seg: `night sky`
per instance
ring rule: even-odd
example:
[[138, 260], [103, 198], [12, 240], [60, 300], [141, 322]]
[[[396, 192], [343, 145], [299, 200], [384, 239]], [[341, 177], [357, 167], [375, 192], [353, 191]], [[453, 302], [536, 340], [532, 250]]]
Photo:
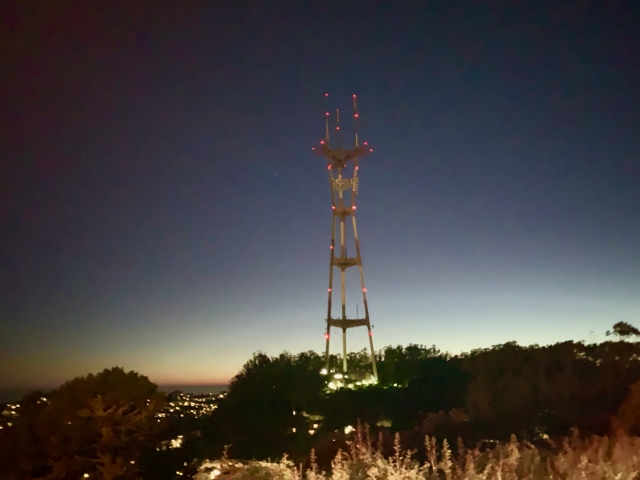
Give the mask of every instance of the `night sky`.
[[[349, 110], [351, 94], [358, 93], [363, 138], [375, 151], [361, 161], [357, 218], [376, 347], [413, 343], [432, 345], [454, 353], [510, 341], [545, 344], [566, 340], [600, 341], [617, 320], [640, 326], [640, 9], [638, 2], [477, 2], [275, 1], [263, 2], [43, 2], [35, 6], [4, 5], [0, 23], [0, 222], [0, 388], [55, 386], [71, 378], [117, 365], [143, 373], [159, 384], [228, 382], [253, 352], [323, 351], [331, 217], [326, 162], [310, 151], [324, 135], [325, 92], [330, 92], [331, 107]], [[366, 330], [349, 331], [351, 348], [365, 347]]]

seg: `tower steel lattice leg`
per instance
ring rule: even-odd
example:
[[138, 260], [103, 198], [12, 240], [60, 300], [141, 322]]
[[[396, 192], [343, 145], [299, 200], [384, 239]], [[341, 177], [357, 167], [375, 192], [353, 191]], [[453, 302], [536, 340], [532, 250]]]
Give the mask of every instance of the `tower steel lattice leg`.
[[360, 245], [359, 240], [355, 215], [352, 215], [352, 219], [355, 245], [356, 249], [356, 257], [358, 261], [358, 266], [361, 284], [363, 299], [363, 306], [364, 306], [367, 331], [369, 338], [371, 361], [374, 379], [378, 380], [377, 368], [373, 343], [373, 334], [370, 322], [366, 288], [365, 285], [361, 257]]

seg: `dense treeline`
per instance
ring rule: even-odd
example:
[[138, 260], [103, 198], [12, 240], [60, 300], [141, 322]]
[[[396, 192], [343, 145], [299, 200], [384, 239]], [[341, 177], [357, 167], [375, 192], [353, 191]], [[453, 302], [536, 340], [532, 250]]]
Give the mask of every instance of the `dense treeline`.
[[[389, 442], [398, 431], [405, 449], [420, 446], [426, 434], [453, 441], [460, 436], [469, 446], [488, 440], [506, 440], [513, 432], [520, 438], [534, 442], [547, 436], [556, 437], [569, 434], [573, 427], [586, 434], [605, 434], [618, 427], [640, 434], [640, 342], [612, 341], [597, 344], [566, 342], [548, 346], [521, 346], [509, 343], [454, 356], [424, 346], [388, 347], [378, 353], [379, 384], [350, 389], [327, 390], [328, 376], [320, 374], [325, 360], [317, 353], [282, 354], [273, 358], [261, 353], [255, 354], [232, 380], [227, 394], [210, 416], [186, 421], [155, 416], [166, 400], [146, 377], [117, 368], [70, 381], [43, 400], [39, 394], [31, 394], [21, 401], [21, 412], [11, 428], [0, 430], [0, 470], [6, 479], [39, 478], [55, 479], [76, 478], [116, 479], [139, 478], [174, 478], [177, 468], [187, 476], [202, 459], [219, 456], [226, 447], [233, 458], [276, 458], [285, 453], [300, 461], [314, 448], [320, 464], [328, 462], [345, 442], [348, 430], [363, 422]], [[155, 449], [159, 442], [184, 434], [183, 448], [167, 450]], [[353, 372], [366, 367], [369, 358], [364, 352], [350, 355], [349, 364]], [[338, 372], [341, 358], [331, 357], [331, 368]], [[636, 333], [614, 328], [614, 333], [627, 337]]]
[[[321, 454], [325, 448], [329, 459], [343, 438], [344, 427], [365, 423], [385, 433], [401, 432], [405, 443], [419, 445], [425, 434], [455, 438], [460, 437], [473, 444], [485, 439], [506, 440], [512, 433], [532, 441], [547, 436], [568, 435], [573, 427], [585, 433], [606, 434], [617, 420], [634, 429], [633, 407], [621, 421], [617, 415], [633, 384], [640, 380], [640, 343], [617, 341], [590, 345], [574, 342], [566, 342], [542, 347], [537, 345], [525, 347], [509, 343], [456, 356], [450, 356], [435, 349], [415, 345], [384, 349], [378, 356], [380, 384], [353, 390], [344, 389], [329, 393], [325, 388], [326, 380], [318, 373], [324, 365], [321, 357], [311, 351], [297, 355], [283, 354], [275, 358], [257, 353], [231, 382], [229, 393], [206, 426], [203, 447], [221, 451], [224, 445], [231, 445], [230, 451], [237, 458], [274, 458], [285, 452], [294, 455], [307, 453], [312, 446]], [[367, 362], [366, 352], [350, 356], [350, 365]], [[319, 425], [313, 435], [308, 434], [315, 423]]]

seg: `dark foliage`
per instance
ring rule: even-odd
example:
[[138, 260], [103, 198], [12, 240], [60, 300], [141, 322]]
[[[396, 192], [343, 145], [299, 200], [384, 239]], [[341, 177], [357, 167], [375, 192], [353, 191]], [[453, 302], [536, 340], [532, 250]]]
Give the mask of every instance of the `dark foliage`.
[[[306, 454], [310, 448], [344, 441], [344, 427], [365, 423], [386, 435], [399, 431], [411, 447], [420, 445], [425, 433], [455, 440], [461, 434], [469, 443], [489, 439], [507, 439], [513, 432], [524, 439], [535, 440], [544, 435], [556, 437], [568, 434], [574, 426], [584, 433], [606, 434], [631, 387], [640, 377], [640, 344], [629, 342], [607, 342], [591, 345], [574, 342], [566, 342], [544, 347], [534, 346], [524, 347], [509, 343], [452, 357], [433, 349], [414, 345], [384, 349], [378, 357], [379, 385], [329, 392], [323, 387], [327, 380], [318, 374], [323, 365], [322, 358], [308, 353], [300, 356], [284, 355], [274, 358], [257, 354], [234, 380], [224, 404], [212, 417], [207, 437], [216, 450], [208, 454], [218, 455], [225, 444], [232, 444], [231, 453], [238, 457], [276, 458], [285, 452]], [[366, 352], [361, 352], [356, 359], [365, 367], [368, 360]]]
[[325, 379], [319, 372], [324, 365], [323, 358], [312, 352], [295, 355], [284, 353], [277, 357], [269, 357], [261, 353], [254, 355], [232, 381], [228, 393], [212, 416], [211, 422], [204, 431], [205, 441], [217, 453], [221, 453], [225, 445], [231, 445], [230, 451], [235, 458], [270, 457], [274, 458], [286, 450], [291, 451], [302, 449], [308, 452], [308, 443], [293, 433], [293, 428], [303, 430], [306, 426], [306, 419], [302, 415], [302, 411], [317, 411], [322, 395], [322, 391], [325, 386]]
[[544, 347], [521, 347], [513, 343], [495, 346], [491, 349], [473, 352], [462, 359], [463, 369], [469, 373], [471, 380], [469, 384], [465, 408], [473, 422], [475, 430], [486, 436], [506, 438], [513, 432], [524, 438], [532, 438], [541, 432], [554, 436], [568, 433], [571, 428], [576, 427], [583, 432], [603, 434], [608, 431], [613, 417], [629, 392], [629, 387], [640, 378], [640, 344], [624, 342], [609, 342], [593, 345], [571, 342], [566, 342]]
[[[261, 353], [255, 354], [234, 378], [225, 397], [209, 417], [187, 419], [169, 418], [159, 422], [154, 417], [162, 401], [153, 383], [136, 373], [114, 369], [72, 380], [55, 391], [45, 403], [37, 392], [22, 399], [20, 415], [11, 429], [0, 430], [0, 469], [7, 479], [30, 478], [79, 478], [85, 471], [98, 478], [128, 478], [171, 479], [178, 468], [188, 476], [202, 459], [220, 456], [226, 446], [235, 459], [274, 459], [286, 453], [301, 462], [314, 447], [321, 466], [325, 466], [349, 437], [345, 430], [365, 423], [390, 446], [394, 433], [399, 432], [405, 448], [419, 448], [426, 434], [455, 441], [461, 435], [468, 445], [488, 439], [505, 440], [513, 433], [533, 442], [545, 435], [556, 437], [567, 435], [575, 426], [584, 434], [607, 434], [613, 423], [633, 434], [640, 434], [640, 343], [622, 341], [588, 345], [571, 341], [543, 347], [508, 343], [454, 357], [434, 349], [416, 345], [386, 348], [378, 354], [379, 384], [332, 391], [326, 387], [330, 378], [321, 374], [325, 358], [312, 352], [271, 357]], [[365, 351], [348, 356], [353, 377], [366, 370], [370, 359]], [[183, 449], [157, 450], [158, 442], [184, 435]], [[620, 338], [634, 334], [633, 327], [617, 324], [613, 329]], [[339, 357], [330, 357], [330, 368], [340, 369]]]
[[607, 331], [606, 334], [607, 336], [614, 335], [618, 336], [619, 338], [624, 339], [632, 336], [636, 336], [636, 337], [640, 336], [640, 330], [633, 326], [625, 322], [618, 322], [612, 326], [612, 331]]
[[77, 378], [63, 385], [44, 400], [40, 394], [31, 394], [22, 400], [19, 416], [10, 428], [0, 431], [0, 442], [3, 446], [0, 456], [0, 470], [6, 479], [42, 478], [51, 479], [82, 478], [85, 473], [91, 478], [110, 479], [136, 478], [138, 469], [136, 462], [155, 431], [156, 420], [154, 416], [162, 404], [162, 397], [157, 391], [157, 386], [143, 376], [114, 367], [95, 375]]

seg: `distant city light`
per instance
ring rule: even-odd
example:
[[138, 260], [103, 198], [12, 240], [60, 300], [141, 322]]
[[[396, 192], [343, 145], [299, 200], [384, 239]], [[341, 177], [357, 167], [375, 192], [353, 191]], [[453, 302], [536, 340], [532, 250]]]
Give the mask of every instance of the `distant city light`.
[[171, 440], [170, 443], [169, 448], [173, 449], [177, 448], [181, 448], [183, 443], [183, 439], [184, 439], [183, 435], [178, 435], [176, 438]]

